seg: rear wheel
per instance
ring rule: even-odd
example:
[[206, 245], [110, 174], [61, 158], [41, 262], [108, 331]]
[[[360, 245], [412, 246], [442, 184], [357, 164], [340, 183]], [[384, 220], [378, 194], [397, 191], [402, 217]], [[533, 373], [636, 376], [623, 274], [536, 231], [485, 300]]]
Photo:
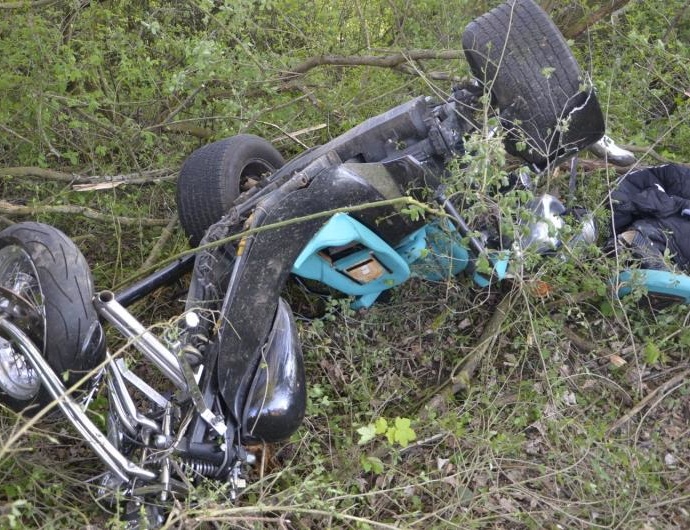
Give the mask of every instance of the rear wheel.
[[[471, 22], [464, 32], [462, 41], [466, 56], [474, 76], [486, 86], [499, 110], [503, 121], [511, 130], [511, 137], [506, 143], [506, 150], [538, 165], [553, 157], [563, 146], [559, 145], [563, 140], [558, 133], [571, 110], [584, 104], [585, 95], [581, 94], [582, 75], [578, 64], [560, 32], [540, 6], [532, 0], [509, 0]], [[602, 135], [598, 122], [592, 131], [586, 131], [582, 144], [590, 145]]]
[[[66, 387], [70, 387], [101, 362], [104, 352], [104, 339], [102, 329], [91, 301], [93, 294], [91, 274], [85, 259], [74, 243], [56, 228], [38, 223], [29, 222], [16, 224], [0, 232], [0, 317], [20, 327], [43, 353], [49, 365], [65, 382]], [[39, 375], [14, 342], [0, 331], [0, 400], [14, 410], [35, 413], [52, 399], [46, 389], [41, 386]]]
[[180, 221], [192, 245], [198, 245], [207, 229], [225, 214], [239, 194], [257, 184], [263, 176], [272, 173], [284, 164], [283, 156], [268, 141], [255, 135], [241, 134], [205, 146], [193, 152], [184, 163], [181, 169], [177, 184], [177, 204]]

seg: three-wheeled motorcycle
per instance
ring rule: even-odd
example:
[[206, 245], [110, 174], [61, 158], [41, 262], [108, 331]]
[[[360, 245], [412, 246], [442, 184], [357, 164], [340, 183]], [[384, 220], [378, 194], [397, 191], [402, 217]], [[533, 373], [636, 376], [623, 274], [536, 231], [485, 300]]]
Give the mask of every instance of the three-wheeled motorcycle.
[[[510, 254], [491, 252], [445, 195], [443, 183], [450, 164], [466, 154], [466, 136], [478, 130], [483, 109], [489, 106], [499, 118], [507, 151], [523, 160], [529, 170], [541, 172], [598, 141], [604, 135], [604, 119], [595, 93], [549, 16], [533, 0], [509, 0], [467, 25], [462, 41], [474, 79], [453, 89], [445, 100], [420, 96], [371, 118], [329, 142], [286, 162], [270, 142], [246, 133], [216, 142], [192, 152], [182, 167], [176, 189], [180, 221], [196, 250], [119, 292], [94, 291], [88, 263], [72, 241], [54, 227], [32, 222], [18, 223], [0, 232], [0, 393], [4, 404], [30, 415], [53, 403], [101, 458], [106, 470], [99, 484], [105, 497], [154, 506], [188, 491], [198, 476], [227, 482], [234, 495], [241, 491], [254, 458], [247, 444], [286, 440], [299, 428], [306, 409], [306, 384], [301, 347], [293, 313], [281, 294], [290, 276], [308, 279], [353, 297], [356, 307], [369, 307], [380, 294], [415, 275], [435, 279], [466, 273], [481, 286], [504, 277]], [[192, 271], [185, 309], [175, 329], [158, 337], [126, 310], [130, 304]], [[104, 434], [85, 411], [102, 382], [110, 409]], [[159, 371], [162, 384], [153, 384], [130, 369], [126, 358], [132, 349]], [[434, 205], [443, 215], [416, 219], [403, 211], [407, 198]], [[537, 215], [553, 221], [561, 211], [560, 202], [548, 197], [538, 202]], [[104, 328], [108, 324], [127, 339], [128, 348], [112, 351], [106, 343]], [[537, 242], [554, 236], [538, 222], [531, 238]], [[478, 256], [488, 257], [493, 269], [480, 272], [475, 266]], [[150, 523], [161, 522], [162, 510], [150, 509]]]

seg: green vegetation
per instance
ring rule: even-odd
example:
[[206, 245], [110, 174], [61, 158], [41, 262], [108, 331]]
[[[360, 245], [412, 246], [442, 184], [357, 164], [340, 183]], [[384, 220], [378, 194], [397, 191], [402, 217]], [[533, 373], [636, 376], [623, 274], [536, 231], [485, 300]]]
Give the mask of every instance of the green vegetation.
[[[560, 260], [527, 260], [512, 281], [481, 291], [463, 277], [436, 284], [412, 280], [394, 292], [392, 299], [365, 312], [352, 312], [345, 300], [309, 301], [296, 305], [307, 363], [309, 402], [305, 424], [288, 443], [268, 449], [244, 496], [232, 503], [223, 484], [207, 482], [174, 509], [167, 528], [690, 528], [689, 361], [688, 308], [675, 306], [651, 313], [644, 305], [644, 292], [618, 301], [608, 289], [617, 264], [590, 247]], [[459, 43], [465, 24], [499, 2], [474, 0], [325, 0], [45, 1], [0, 3], [0, 226], [29, 218], [53, 224], [71, 236], [87, 257], [99, 288], [114, 288], [158, 262], [187, 248], [183, 234], [175, 225], [174, 177], [185, 157], [202, 144], [244, 131], [270, 138], [287, 158], [415, 95], [446, 95], [454, 80], [469, 75]], [[685, 1], [617, 2], [618, 12], [597, 15], [612, 2], [575, 0], [542, 3], [551, 13], [598, 90], [613, 138], [635, 149], [643, 164], [690, 160], [690, 10]], [[124, 528], [96, 504], [99, 460], [58, 417], [34, 425], [13, 444], [5, 443], [24, 423], [3, 409], [0, 421], [0, 528]], [[480, 185], [470, 216], [474, 220], [499, 211], [503, 219], [513, 219], [517, 196], [491, 197], [488, 192], [506, 173], [505, 155], [495, 141], [474, 137], [472, 166], [452, 182], [455, 192]], [[605, 219], [604, 197], [619, 174], [599, 161], [584, 159], [573, 200]], [[136, 313], [149, 325], [165, 322], [180, 311], [185, 285], [167, 287], [136, 306]], [[540, 187], [566, 195], [568, 176], [563, 168], [543, 178]], [[485, 344], [472, 378], [463, 379], [460, 364]], [[107, 410], [100, 395], [92, 414]], [[578, 30], [584, 20], [596, 21], [587, 30]], [[500, 303], [506, 314], [492, 320]]]

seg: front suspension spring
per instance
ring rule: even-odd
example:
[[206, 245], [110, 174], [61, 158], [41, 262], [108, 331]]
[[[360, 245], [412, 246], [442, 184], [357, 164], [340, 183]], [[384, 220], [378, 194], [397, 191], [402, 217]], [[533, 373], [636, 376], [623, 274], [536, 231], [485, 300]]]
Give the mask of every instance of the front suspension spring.
[[220, 466], [215, 465], [209, 462], [197, 459], [184, 459], [181, 464], [182, 471], [186, 474], [200, 475], [208, 478], [212, 478], [217, 476], [220, 470]]

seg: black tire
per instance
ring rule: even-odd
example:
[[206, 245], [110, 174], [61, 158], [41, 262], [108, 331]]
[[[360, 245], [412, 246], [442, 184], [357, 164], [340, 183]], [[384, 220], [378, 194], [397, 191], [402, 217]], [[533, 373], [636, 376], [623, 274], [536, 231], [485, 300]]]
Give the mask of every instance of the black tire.
[[[537, 164], [548, 159], [556, 149], [557, 136], [555, 132], [559, 123], [575, 105], [582, 81], [581, 71], [564, 38], [543, 9], [531, 0], [509, 0], [471, 22], [464, 32], [462, 41], [466, 57], [474, 76], [490, 90], [493, 101], [501, 112], [502, 118], [520, 131], [521, 138], [515, 138], [506, 145], [508, 151]], [[526, 141], [527, 148], [521, 148], [520, 141]]]
[[178, 216], [191, 244], [197, 246], [207, 229], [222, 217], [245, 187], [280, 168], [285, 163], [282, 155], [266, 140], [255, 135], [241, 134], [212, 143], [193, 152], [186, 160], [181, 168], [177, 183], [177, 200]]
[[[11, 295], [0, 291], [0, 314], [21, 328], [42, 352], [49, 365], [62, 379], [68, 389], [103, 360], [105, 348], [103, 331], [92, 303], [93, 293], [91, 272], [84, 257], [72, 241], [58, 229], [41, 223], [25, 222], [13, 225], [0, 232], [0, 286], [19, 296], [12, 300]], [[36, 385], [37, 373], [33, 370], [33, 383], [28, 362], [13, 343], [0, 335], [0, 354], [4, 367], [0, 376], [0, 401], [17, 411], [33, 414], [52, 400], [44, 386]], [[16, 371], [12, 372], [8, 364], [15, 362]], [[13, 386], [14, 382], [27, 383], [23, 386]], [[27, 313], [34, 316], [27, 319]]]

